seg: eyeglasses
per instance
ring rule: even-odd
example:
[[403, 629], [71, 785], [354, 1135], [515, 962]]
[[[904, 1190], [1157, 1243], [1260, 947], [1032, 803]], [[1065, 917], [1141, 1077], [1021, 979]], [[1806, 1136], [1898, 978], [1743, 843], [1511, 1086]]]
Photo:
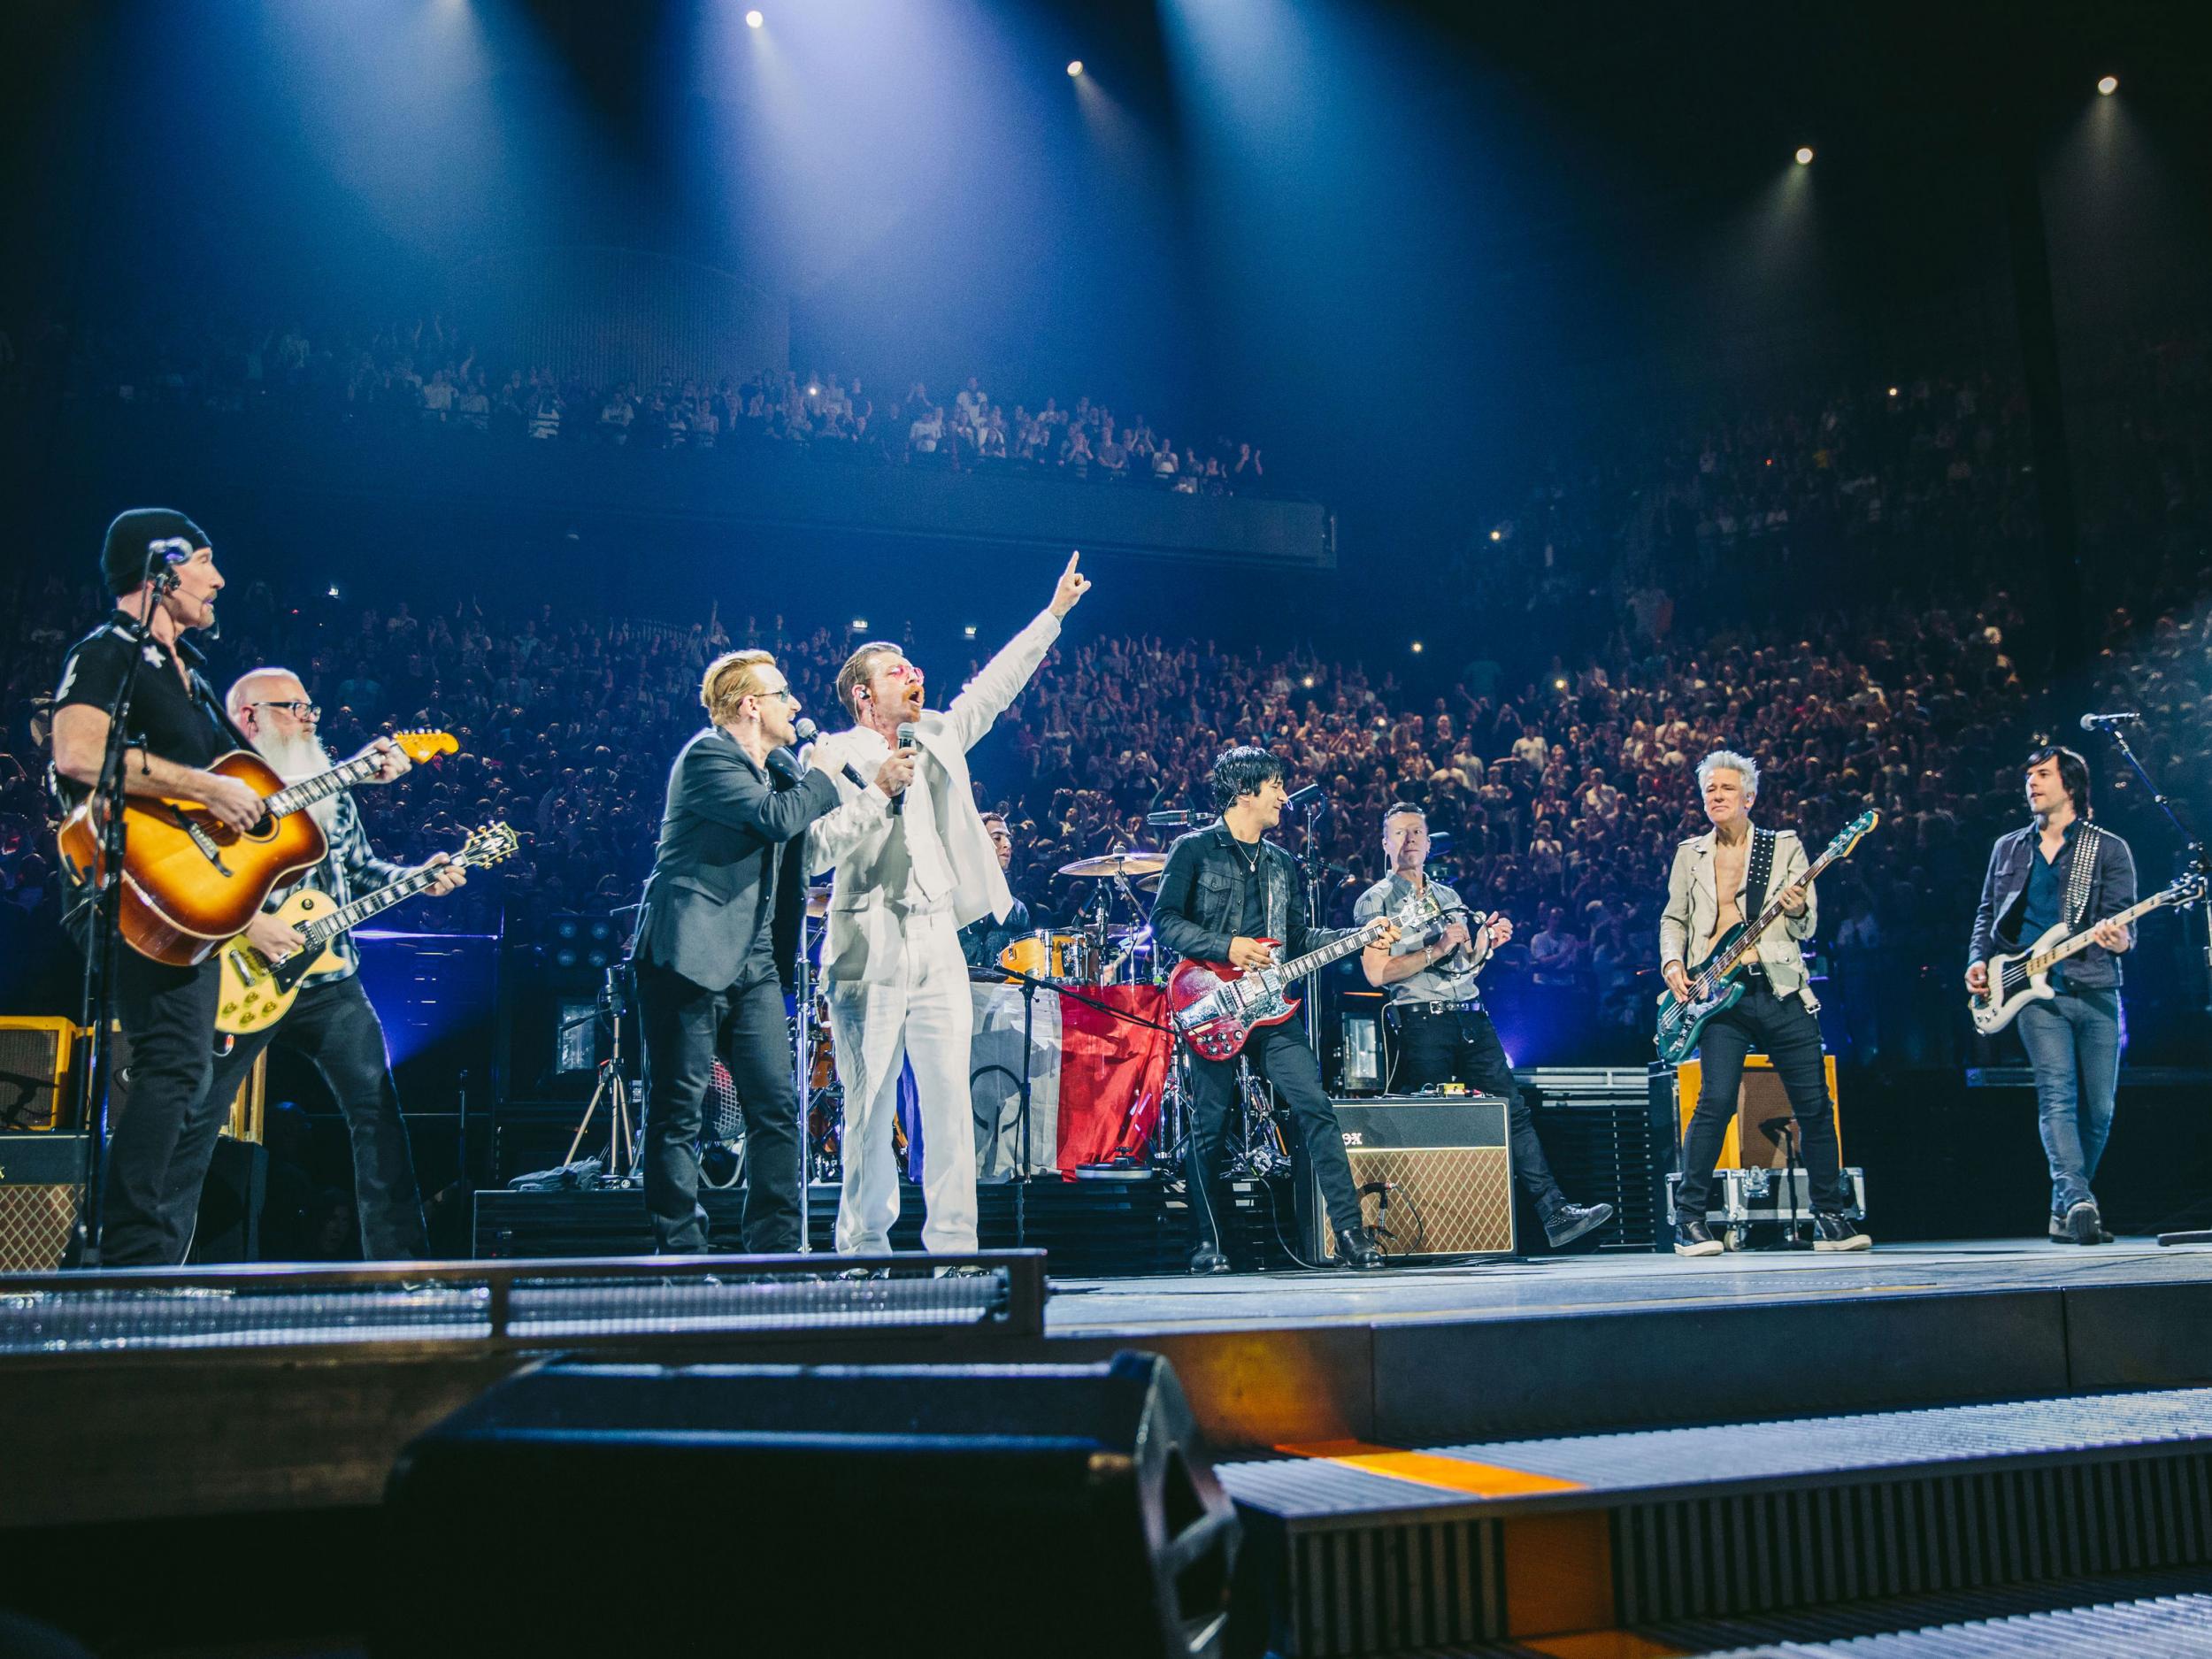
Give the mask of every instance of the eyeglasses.
[[257, 702], [249, 707], [282, 709], [304, 720], [318, 720], [322, 711], [320, 705], [303, 700]]
[[910, 663], [901, 662], [886, 666], [881, 672], [887, 677], [895, 680], [912, 680], [919, 683], [923, 679], [923, 672], [918, 667]]
[[780, 697], [787, 703], [795, 704], [800, 701], [797, 695], [788, 687], [773, 689], [757, 694], [764, 697]]

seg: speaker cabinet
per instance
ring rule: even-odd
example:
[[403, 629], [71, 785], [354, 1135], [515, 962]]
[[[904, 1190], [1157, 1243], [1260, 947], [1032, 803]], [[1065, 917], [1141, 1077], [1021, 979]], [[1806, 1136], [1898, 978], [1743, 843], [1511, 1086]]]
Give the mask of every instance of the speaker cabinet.
[[[1717, 1168], [1786, 1168], [1786, 1156], [1781, 1146], [1763, 1133], [1763, 1125], [1775, 1119], [1790, 1120], [1793, 1113], [1782, 1084], [1767, 1056], [1755, 1054], [1747, 1057], [1740, 1084], [1736, 1110], [1727, 1128]], [[1656, 1064], [1651, 1070], [1651, 1087], [1670, 1091], [1678, 1144], [1686, 1135], [1702, 1084], [1701, 1062], [1694, 1057], [1672, 1072]], [[1824, 1079], [1836, 1125], [1839, 1149], [1841, 1143], [1835, 1057], [1824, 1054]]]
[[[1337, 1102], [1335, 1109], [1366, 1227], [1376, 1235], [1386, 1255], [1404, 1258], [1511, 1253], [1515, 1247], [1511, 1164], [1506, 1102], [1497, 1096], [1472, 1094], [1461, 1097], [1404, 1096]], [[1336, 1239], [1311, 1171], [1308, 1171], [1310, 1244], [1316, 1260], [1333, 1260]]]
[[60, 1267], [77, 1215], [85, 1149], [82, 1137], [70, 1133], [0, 1134], [0, 1272], [49, 1272]]
[[[1102, 1364], [549, 1366], [513, 1376], [405, 1448], [393, 1469], [385, 1505], [388, 1557], [377, 1579], [373, 1654], [410, 1659], [616, 1653], [957, 1655], [963, 1659], [1220, 1655], [1240, 1524], [1211, 1471], [1172, 1368], [1160, 1356], [1124, 1351]], [[453, 1570], [490, 1548], [502, 1562], [495, 1574]], [[874, 1568], [871, 1538], [896, 1556]]]
[[70, 1079], [79, 1027], [69, 1019], [54, 1018], [0, 1017], [0, 1133], [52, 1133], [74, 1126], [68, 1123]]

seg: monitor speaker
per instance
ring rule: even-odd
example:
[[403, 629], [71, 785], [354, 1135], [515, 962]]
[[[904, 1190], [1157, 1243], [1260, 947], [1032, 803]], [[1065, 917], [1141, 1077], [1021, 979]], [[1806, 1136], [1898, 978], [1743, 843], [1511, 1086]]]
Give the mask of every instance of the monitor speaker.
[[[1201, 1449], [1189, 1409], [1166, 1360], [1128, 1351], [1094, 1365], [552, 1365], [509, 1379], [403, 1449], [387, 1488], [388, 1565], [378, 1575], [376, 1655], [418, 1656], [672, 1652], [1134, 1656], [1222, 1653], [1239, 1525]], [[503, 1563], [495, 1575], [461, 1569], [489, 1548]]]

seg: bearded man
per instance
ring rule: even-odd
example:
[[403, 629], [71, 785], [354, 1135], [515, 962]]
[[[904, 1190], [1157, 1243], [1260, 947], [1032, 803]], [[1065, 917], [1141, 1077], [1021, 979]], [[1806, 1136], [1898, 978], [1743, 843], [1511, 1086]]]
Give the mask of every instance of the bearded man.
[[[425, 1220], [396, 1087], [388, 1066], [384, 1030], [359, 981], [357, 949], [349, 932], [329, 941], [325, 957], [304, 979], [292, 1009], [275, 1024], [233, 1039], [216, 1057], [211, 1086], [187, 1126], [169, 1170], [167, 1209], [192, 1215], [231, 1102], [257, 1057], [273, 1045], [301, 1055], [326, 1082], [346, 1122], [351, 1146], [361, 1248], [366, 1261], [421, 1259], [429, 1254]], [[273, 913], [301, 887], [324, 891], [336, 907], [409, 875], [411, 869], [378, 857], [368, 841], [350, 792], [342, 792], [306, 808], [324, 831], [329, 849], [323, 860], [273, 894], [248, 932], [250, 941], [273, 963], [302, 949], [300, 935]], [[317, 736], [320, 711], [296, 674], [280, 667], [250, 670], [233, 685], [226, 698], [227, 713], [279, 776], [288, 782], [319, 775], [336, 764]], [[465, 884], [465, 872], [441, 852], [428, 862], [441, 869], [425, 893], [438, 897]], [[410, 764], [397, 753], [386, 770], [395, 778]]]

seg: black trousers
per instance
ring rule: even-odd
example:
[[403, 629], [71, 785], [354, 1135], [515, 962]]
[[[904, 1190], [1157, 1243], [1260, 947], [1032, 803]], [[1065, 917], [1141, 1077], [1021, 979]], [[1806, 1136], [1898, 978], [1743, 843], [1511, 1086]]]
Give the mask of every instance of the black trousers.
[[196, 1214], [210, 1161], [230, 1103], [260, 1053], [272, 1047], [298, 1054], [314, 1066], [330, 1088], [347, 1125], [352, 1155], [355, 1198], [365, 1260], [419, 1260], [429, 1255], [425, 1220], [409, 1138], [388, 1058], [384, 1030], [357, 974], [303, 988], [283, 1020], [264, 1031], [239, 1037], [214, 1063], [212, 1080], [172, 1171], [172, 1179]]
[[643, 1128], [645, 1193], [657, 1250], [665, 1254], [703, 1253], [709, 1248], [708, 1218], [699, 1201], [698, 1151], [705, 1097], [717, 1056], [728, 1067], [742, 1109], [747, 1139], [741, 1248], [750, 1254], [787, 1254], [798, 1250], [800, 1154], [796, 1101], [782, 991], [772, 964], [763, 958], [749, 964], [736, 985], [713, 991], [657, 964], [640, 962], [636, 976], [647, 1069], [648, 1095]]
[[1535, 1203], [1540, 1217], [1548, 1219], [1568, 1202], [1549, 1166], [1534, 1127], [1532, 1111], [1522, 1094], [1492, 1020], [1485, 1011], [1441, 1009], [1416, 1004], [1393, 1004], [1390, 1012], [1399, 1047], [1388, 1087], [1402, 1093], [1455, 1081], [1504, 1098], [1509, 1107], [1509, 1136], [1516, 1181]]
[[214, 960], [185, 969], [156, 963], [119, 943], [116, 949], [115, 1010], [129, 1049], [127, 1102], [115, 1120], [105, 1167], [100, 1260], [106, 1266], [172, 1265], [182, 1262], [196, 1210], [198, 1188], [180, 1199], [170, 1173], [210, 1087], [213, 1032], [219, 991], [219, 966]]
[[1733, 1008], [1714, 1018], [1702, 1031], [1697, 1052], [1702, 1066], [1699, 1096], [1685, 1141], [1677, 1214], [1702, 1221], [1709, 1209], [1715, 1169], [1730, 1121], [1737, 1112], [1741, 1074], [1747, 1055], [1755, 1047], [1768, 1056], [1792, 1105], [1815, 1211], [1840, 1211], [1848, 1202], [1840, 1174], [1832, 1103], [1826, 1087], [1820, 1032], [1816, 1018], [1798, 996], [1778, 997], [1763, 983], [1751, 987]]
[[[1304, 1040], [1302, 1025], [1294, 1022], [1256, 1030], [1242, 1053], [1257, 1074], [1273, 1084], [1290, 1113], [1306, 1165], [1314, 1171], [1331, 1224], [1339, 1234], [1364, 1225], [1338, 1120], [1322, 1086], [1316, 1056]], [[1202, 1236], [1225, 1248], [1225, 1221], [1229, 1212], [1224, 1168], [1226, 1125], [1235, 1095], [1236, 1061], [1216, 1062], [1193, 1057], [1190, 1133], [1186, 1171]]]

